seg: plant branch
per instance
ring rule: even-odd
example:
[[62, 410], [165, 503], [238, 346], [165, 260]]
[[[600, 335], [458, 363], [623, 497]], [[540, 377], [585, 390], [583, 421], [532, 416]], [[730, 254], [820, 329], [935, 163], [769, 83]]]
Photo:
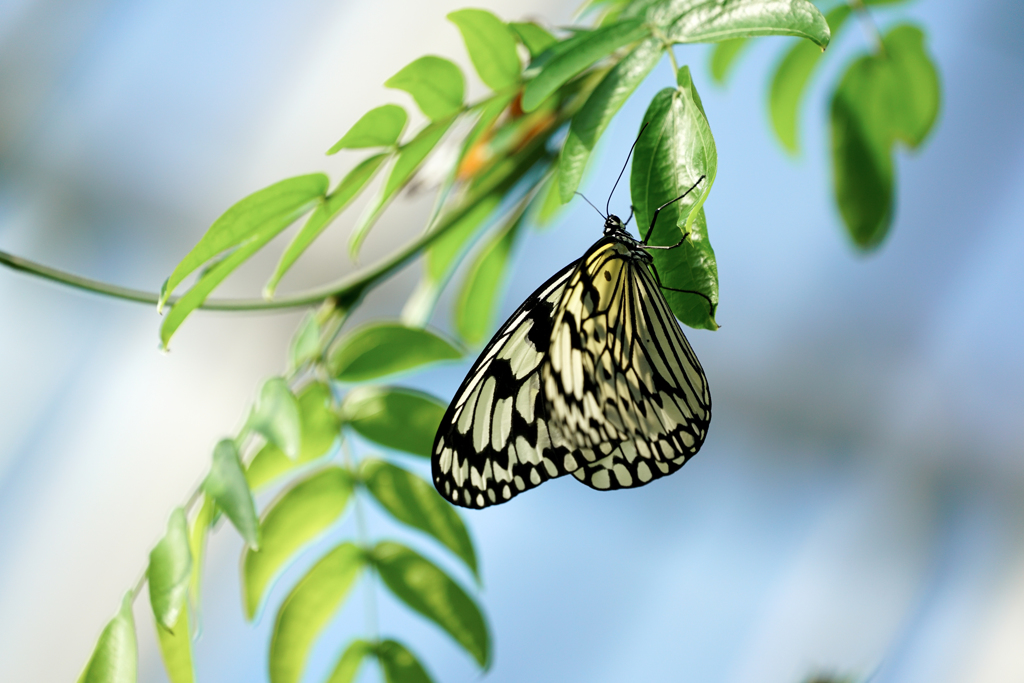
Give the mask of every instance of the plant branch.
[[849, 0], [849, 4], [856, 14], [869, 37], [875, 44], [877, 53], [882, 56], [886, 56], [886, 50], [884, 44], [883, 38], [870, 12], [864, 4], [862, 0]]

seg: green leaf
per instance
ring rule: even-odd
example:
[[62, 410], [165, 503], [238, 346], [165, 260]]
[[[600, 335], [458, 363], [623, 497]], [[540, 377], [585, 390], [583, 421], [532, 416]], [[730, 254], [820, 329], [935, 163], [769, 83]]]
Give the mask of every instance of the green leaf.
[[243, 589], [247, 618], [254, 618], [272, 581], [299, 550], [311, 542], [335, 522], [344, 512], [352, 492], [351, 476], [344, 469], [332, 467], [316, 473], [298, 483], [273, 502], [261, 520], [262, 540], [260, 550], [256, 551], [247, 548], [243, 555]]
[[379, 386], [365, 386], [350, 391], [343, 402], [340, 412], [343, 420], [362, 436], [386, 447], [429, 458], [435, 434], [447, 406], [428, 394], [414, 390]]
[[[798, 131], [798, 118], [801, 99], [812, 74], [823, 53], [816, 45], [806, 41], [799, 41], [785, 54], [778, 66], [772, 79], [769, 96], [769, 109], [774, 129], [784, 147], [791, 153], [799, 152]], [[833, 36], [838, 32], [849, 16], [851, 11], [849, 5], [840, 5], [828, 13], [827, 20]]]
[[[158, 308], [162, 308], [178, 285], [190, 274], [225, 251], [255, 241], [264, 243], [284, 229], [312, 207], [316, 201], [326, 194], [328, 186], [327, 176], [319, 173], [286, 179], [254, 193], [235, 204], [215, 221], [196, 245], [177, 266], [162, 287]], [[199, 281], [206, 280], [232, 258], [227, 258], [209, 271]], [[229, 271], [219, 276], [218, 283], [239, 264], [235, 262]]]
[[564, 84], [596, 62], [622, 47], [647, 37], [651, 31], [641, 20], [631, 20], [610, 25], [571, 39], [565, 42], [570, 44], [567, 50], [559, 54], [546, 63], [534, 79], [527, 83], [522, 97], [522, 107], [525, 112], [530, 112], [537, 108]]
[[310, 311], [303, 318], [292, 339], [289, 349], [289, 367], [291, 371], [295, 371], [306, 363], [315, 361], [320, 355], [320, 330], [316, 315]]
[[342, 149], [356, 149], [391, 146], [396, 144], [407, 123], [407, 113], [401, 106], [393, 104], [387, 104], [371, 110], [361, 117], [343, 137], [333, 146], [328, 150], [327, 154], [332, 155]]
[[374, 155], [366, 159], [350, 171], [327, 198], [319, 203], [302, 228], [285, 250], [265, 288], [264, 295], [268, 298], [272, 298], [281, 279], [306, 249], [355, 198], [374, 176], [385, 160], [391, 157], [391, 152]]
[[189, 622], [188, 609], [182, 609], [179, 614], [178, 620], [170, 630], [157, 621], [156, 626], [161, 654], [170, 683], [193, 683], [195, 679], [192, 652], [192, 637]]
[[366, 563], [366, 553], [352, 542], [346, 542], [333, 549], [311, 568], [292, 590], [280, 607], [274, 627], [269, 654], [269, 674], [272, 683], [297, 683], [300, 679], [314, 642], [336, 611], [340, 608]]
[[665, 293], [674, 313], [683, 323], [696, 328], [717, 329], [714, 314], [718, 300], [717, 268], [707, 235], [705, 222], [701, 208], [713, 184], [717, 168], [717, 151], [697, 92], [692, 83], [688, 69], [684, 65], [678, 74], [679, 88], [665, 89], [656, 95], [644, 117], [648, 126], [637, 142], [631, 174], [631, 192], [638, 228], [643, 238], [649, 228], [655, 209], [684, 194], [703, 175], [704, 179], [683, 199], [661, 209], [650, 244], [664, 246], [675, 245], [684, 234], [688, 239], [676, 249], [655, 251], [655, 264], [663, 286], [700, 293]]
[[507, 109], [518, 93], [514, 90], [496, 94], [473, 108], [474, 113], [479, 112], [478, 119], [464, 141], [457, 166], [457, 175], [459, 179], [473, 178], [492, 160], [487, 156], [490, 151], [487, 144], [497, 119]]
[[464, 90], [464, 78], [458, 66], [446, 59], [435, 56], [424, 56], [412, 62], [386, 81], [385, 87], [403, 90], [411, 95], [421, 110], [430, 120], [437, 121], [450, 116], [458, 111], [463, 106]]
[[448, 14], [447, 18], [455, 24], [461, 33], [471, 60], [483, 83], [493, 90], [500, 90], [510, 86], [518, 81], [522, 67], [517, 51], [515, 35], [506, 24], [490, 12], [479, 9], [463, 9]]
[[433, 683], [431, 678], [423, 666], [411, 652], [401, 644], [388, 638], [377, 646], [377, 655], [383, 674], [385, 683]]
[[204, 495], [202, 499], [202, 503], [190, 525], [189, 532], [189, 545], [192, 562], [189, 593], [194, 613], [198, 615], [201, 602], [201, 576], [206, 547], [206, 538], [214, 517], [216, 509], [215, 503]]
[[413, 369], [429, 363], [460, 358], [463, 352], [447, 340], [427, 330], [390, 322], [379, 322], [364, 325], [344, 336], [332, 347], [328, 359], [328, 367], [333, 377], [343, 382], [359, 382]]
[[218, 443], [214, 450], [211, 469], [203, 483], [203, 490], [227, 516], [251, 549], [258, 550], [260, 543], [260, 530], [254, 503], [238, 453], [235, 443], [232, 439], [224, 439]]
[[414, 551], [397, 543], [384, 541], [378, 544], [372, 552], [372, 558], [382, 580], [389, 590], [412, 609], [432, 621], [445, 631], [471, 655], [483, 669], [488, 668], [490, 661], [490, 640], [487, 627], [479, 607], [462, 588], [438, 567]]
[[124, 596], [119, 613], [106, 625], [99, 638], [96, 648], [80, 677], [77, 683], [136, 683], [137, 665], [137, 645], [132, 607], [132, 596], [130, 592]]
[[897, 104], [891, 108], [890, 124], [894, 138], [913, 148], [918, 147], [930, 132], [937, 118], [941, 100], [941, 88], [937, 70], [924, 45], [925, 34], [918, 27], [904, 24], [894, 28], [883, 38], [894, 83], [894, 99]]
[[362, 663], [366, 656], [375, 653], [375, 646], [364, 639], [356, 639], [351, 642], [339, 659], [327, 683], [352, 683], [358, 673]]
[[153, 612], [158, 622], [167, 628], [173, 628], [185, 606], [191, 574], [191, 556], [189, 546], [188, 524], [183, 510], [179, 507], [174, 510], [169, 518], [165, 535], [150, 553], [149, 563], [147, 571], [150, 599]]
[[267, 379], [261, 388], [259, 400], [253, 408], [246, 423], [246, 428], [259, 434], [279, 448], [291, 459], [295, 459], [298, 455], [301, 444], [301, 433], [300, 412], [297, 400], [284, 379], [279, 377]]
[[509, 26], [516, 34], [521, 42], [528, 50], [532, 58], [536, 58], [554, 44], [558, 42], [554, 36], [536, 23], [530, 22], [510, 22]]
[[275, 444], [268, 443], [262, 448], [248, 465], [246, 476], [251, 489], [259, 489], [300, 464], [311, 462], [327, 454], [339, 436], [341, 423], [333, 407], [333, 397], [330, 387], [323, 383], [313, 382], [302, 389], [298, 396], [301, 430], [301, 446], [298, 458], [291, 460]]
[[738, 58], [751, 43], [750, 38], [736, 38], [715, 43], [711, 51], [710, 64], [710, 71], [713, 78], [717, 83], [724, 85]]
[[723, 0], [715, 2], [674, 2], [671, 6], [686, 6], [685, 10], [678, 14], [666, 31], [666, 38], [673, 43], [713, 42], [745, 37], [768, 35], [791, 35], [809, 39], [823, 49], [828, 45], [830, 38], [829, 28], [825, 18], [809, 0]]
[[662, 58], [664, 46], [660, 40], [648, 37], [608, 72], [573, 118], [562, 150], [558, 168], [559, 189], [562, 203], [568, 202], [577, 190], [588, 160], [599, 139], [616, 113], [635, 90]]
[[401, 522], [429, 534], [463, 560], [479, 581], [479, 576], [475, 551], [467, 530], [456, 510], [439, 495], [431, 484], [409, 471], [384, 461], [375, 459], [363, 460], [361, 468], [361, 479], [375, 499], [394, 517]]
[[451, 118], [430, 124], [418, 133], [416, 137], [400, 149], [384, 187], [374, 200], [370, 203], [353, 228], [349, 243], [350, 254], [355, 257], [374, 223], [399, 190], [406, 184], [444, 135], [455, 119]]
[[469, 241], [483, 223], [502, 202], [502, 194], [495, 192], [484, 197], [454, 225], [448, 229], [444, 235], [434, 242], [427, 254], [426, 265], [426, 275], [435, 281], [442, 282], [446, 279], [459, 257], [465, 250]]
[[459, 335], [471, 345], [476, 345], [483, 341], [492, 327], [495, 312], [500, 302], [500, 289], [516, 237], [523, 222], [524, 213], [520, 213], [493, 234], [477, 255], [467, 273], [456, 303], [455, 320]]

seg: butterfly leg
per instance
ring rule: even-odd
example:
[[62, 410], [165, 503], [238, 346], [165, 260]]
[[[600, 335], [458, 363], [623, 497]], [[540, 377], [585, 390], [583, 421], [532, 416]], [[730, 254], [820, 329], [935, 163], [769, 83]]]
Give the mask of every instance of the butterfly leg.
[[700, 296], [708, 302], [709, 306], [710, 316], [714, 318], [716, 306], [712, 301], [709, 296], [701, 292], [694, 290], [679, 289], [665, 286], [661, 281], [657, 269], [652, 265], [651, 269], [654, 275], [656, 282], [661, 289], [683, 293], [688, 293]]
[[[688, 190], [678, 197], [667, 202], [659, 207], [654, 211], [649, 229], [643, 241], [643, 245], [647, 246], [650, 238], [653, 233], [653, 230], [660, 211], [672, 204], [684, 198], [695, 189], [697, 185], [706, 178], [703, 174]], [[657, 248], [664, 248], [662, 247], [654, 247]]]

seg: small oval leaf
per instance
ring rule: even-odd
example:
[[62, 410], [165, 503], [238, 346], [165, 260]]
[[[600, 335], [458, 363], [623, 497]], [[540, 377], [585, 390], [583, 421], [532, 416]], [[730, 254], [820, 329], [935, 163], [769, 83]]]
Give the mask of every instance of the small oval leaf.
[[213, 455], [211, 469], [203, 483], [203, 490], [227, 516], [251, 549], [258, 550], [260, 542], [260, 533], [259, 524], [254, 503], [238, 453], [235, 442], [230, 439], [223, 439], [215, 448]]
[[493, 90], [499, 90], [510, 86], [518, 81], [522, 67], [517, 51], [515, 37], [507, 25], [490, 12], [479, 9], [463, 9], [448, 14], [447, 18], [455, 24], [461, 33], [471, 60], [483, 83]]
[[390, 146], [397, 143], [405, 127], [408, 118], [405, 109], [398, 105], [392, 104], [387, 104], [371, 110], [361, 117], [343, 137], [333, 146], [328, 150], [327, 154], [332, 155], [342, 149], [355, 149]]
[[[788, 35], [808, 38], [823, 49], [828, 45], [830, 38], [828, 23], [817, 8], [808, 0], [731, 0], [727, 2], [703, 3], [680, 3], [685, 9], [682, 13], [676, 12], [666, 32], [666, 38], [674, 43], [714, 42], [744, 37], [767, 35]], [[669, 20], [670, 12], [663, 17], [655, 20], [660, 25]], [[680, 6], [673, 2], [670, 6]]]
[[119, 612], [106, 626], [100, 636], [94, 651], [77, 683], [137, 683], [137, 644], [132, 607], [131, 592], [124, 596]]
[[433, 683], [432, 679], [418, 659], [403, 645], [389, 638], [378, 645], [376, 652], [384, 677], [385, 683]]
[[179, 507], [174, 510], [169, 518], [165, 535], [150, 553], [147, 575], [151, 605], [158, 622], [167, 628], [173, 628], [185, 606], [191, 574], [191, 555], [189, 544], [188, 524], [183, 509]]
[[366, 656], [375, 654], [375, 645], [363, 639], [356, 639], [349, 644], [337, 663], [327, 683], [352, 683], [355, 679]]
[[301, 431], [300, 412], [297, 400], [284, 379], [278, 376], [267, 380], [262, 386], [259, 398], [250, 415], [246, 425], [248, 429], [260, 434], [270, 443], [274, 444], [291, 459], [297, 458], [301, 444]]
[[339, 340], [329, 352], [328, 367], [335, 379], [346, 382], [359, 382], [413, 369], [429, 363], [460, 358], [463, 352], [446, 339], [424, 329], [388, 322], [384, 323], [371, 323], [358, 328]]
[[462, 107], [464, 95], [464, 79], [460, 69], [449, 60], [435, 56], [424, 56], [412, 62], [386, 81], [385, 87], [402, 90], [409, 93], [424, 114], [430, 119], [436, 121], [454, 114]]
[[435, 434], [447, 406], [429, 394], [413, 390], [390, 387], [368, 386], [354, 389], [346, 396], [340, 411], [342, 419], [362, 436], [383, 446], [423, 457], [429, 457]]
[[190, 627], [189, 610], [184, 609], [180, 611], [177, 623], [170, 630], [157, 621], [156, 626], [161, 655], [170, 683], [194, 683], [195, 678], [192, 651], [192, 636]]

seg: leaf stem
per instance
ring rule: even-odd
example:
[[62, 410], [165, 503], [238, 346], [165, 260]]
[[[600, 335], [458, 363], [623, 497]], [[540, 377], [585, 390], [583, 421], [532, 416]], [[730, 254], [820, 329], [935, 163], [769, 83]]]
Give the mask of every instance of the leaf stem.
[[864, 4], [862, 0], [849, 0], [849, 5], [858, 16], [865, 31], [868, 35], [869, 39], [874, 42], [877, 54], [883, 57], [887, 55], [882, 35], [870, 12]]

